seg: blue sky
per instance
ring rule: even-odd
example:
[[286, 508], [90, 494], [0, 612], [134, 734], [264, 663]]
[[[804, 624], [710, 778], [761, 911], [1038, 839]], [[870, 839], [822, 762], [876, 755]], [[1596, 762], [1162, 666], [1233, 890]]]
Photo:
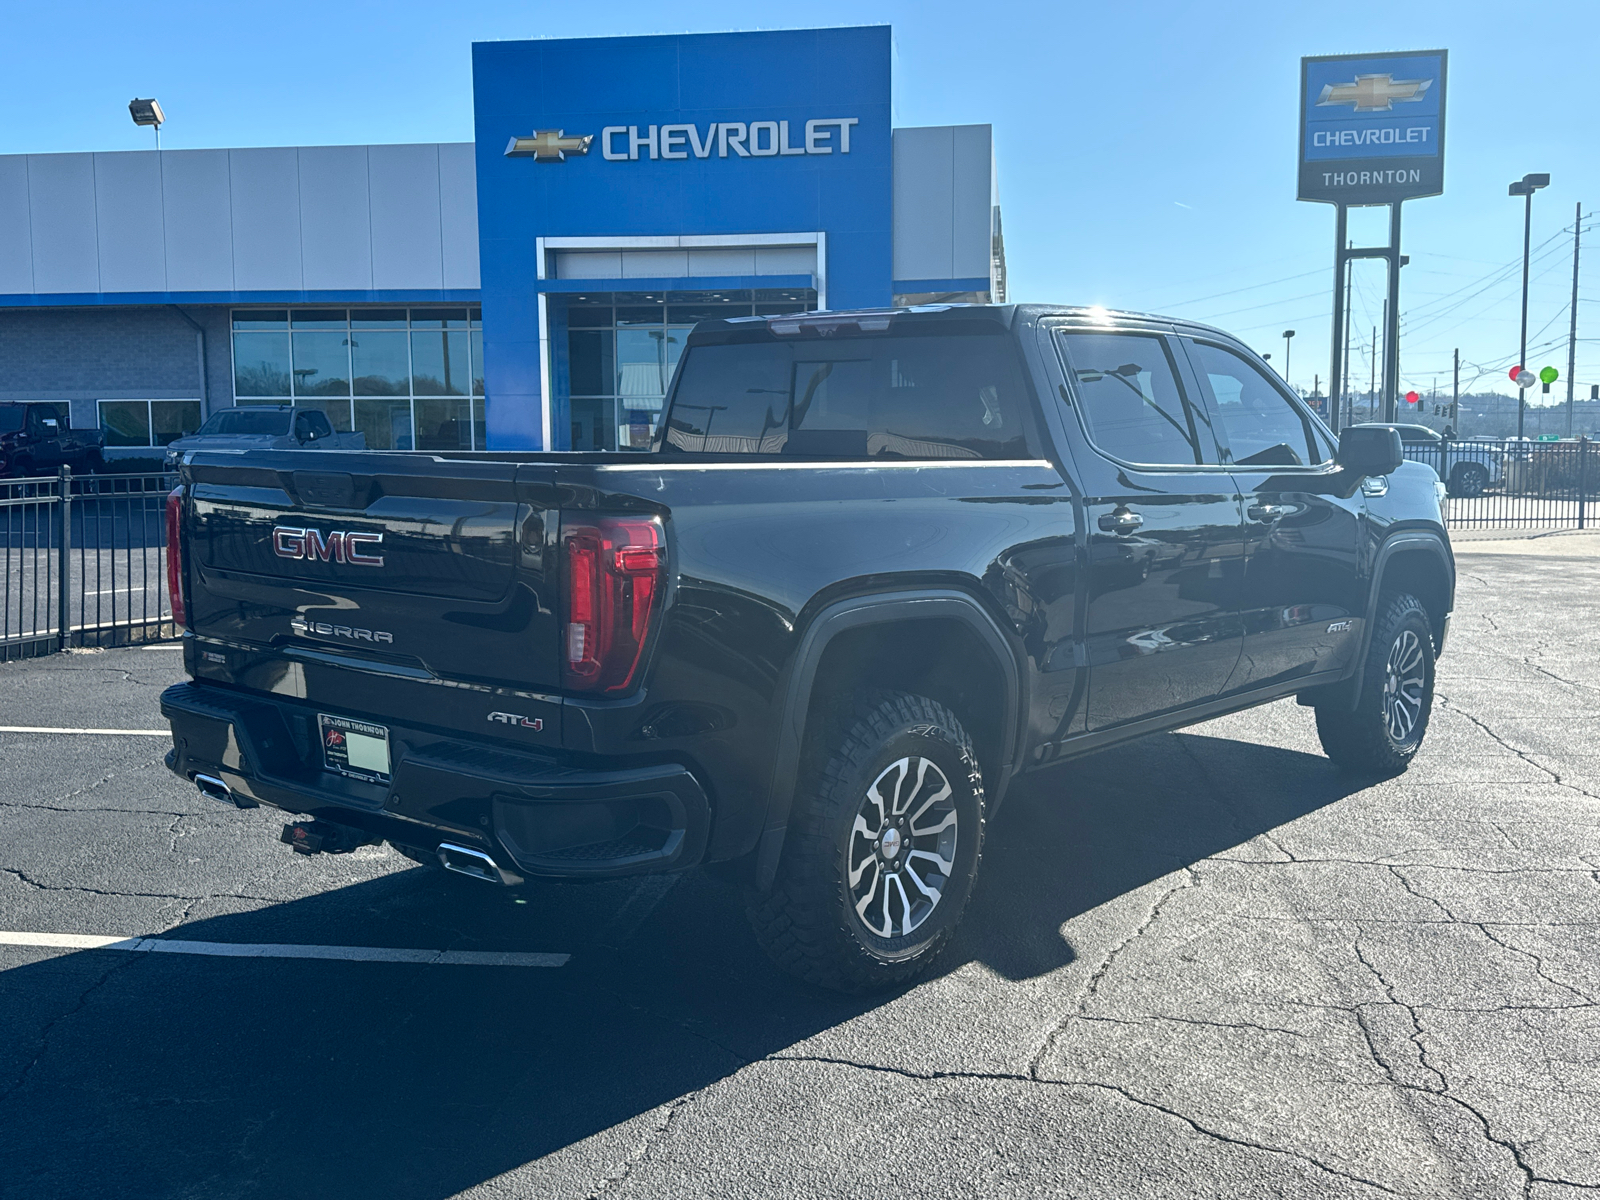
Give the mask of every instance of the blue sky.
[[[1013, 298], [1140, 308], [1207, 320], [1238, 333], [1282, 366], [1282, 329], [1296, 328], [1291, 376], [1302, 387], [1328, 372], [1333, 208], [1294, 201], [1298, 66], [1300, 55], [1446, 47], [1451, 56], [1445, 195], [1405, 205], [1402, 370], [1407, 386], [1448, 388], [1453, 347], [1488, 387], [1501, 382], [1516, 352], [1522, 204], [1506, 196], [1506, 183], [1530, 171], [1549, 171], [1554, 182], [1535, 199], [1530, 327], [1530, 366], [1565, 365], [1574, 203], [1600, 208], [1599, 5], [1555, 3], [1217, 4], [811, 1], [802, 6], [612, 0], [605, 4], [346, 2], [86, 4], [1, 1], [0, 77], [8, 81], [0, 153], [148, 148], [151, 133], [131, 126], [125, 104], [132, 95], [158, 95], [170, 117], [162, 141], [168, 148], [472, 139], [470, 42], [498, 38], [588, 36], [869, 23], [894, 25], [898, 125], [991, 122], [995, 128]], [[1588, 236], [1576, 379], [1600, 383], [1600, 238]], [[1383, 268], [1371, 263], [1358, 276], [1352, 374], [1366, 378], [1365, 341], [1380, 315]], [[1384, 239], [1383, 209], [1353, 213], [1352, 236], [1375, 243]]]

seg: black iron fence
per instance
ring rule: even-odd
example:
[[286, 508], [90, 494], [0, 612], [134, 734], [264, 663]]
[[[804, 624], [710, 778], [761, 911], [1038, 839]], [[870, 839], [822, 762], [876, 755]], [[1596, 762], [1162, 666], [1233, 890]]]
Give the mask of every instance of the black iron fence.
[[0, 661], [49, 653], [71, 646], [117, 645], [175, 637], [177, 633], [166, 591], [165, 499], [177, 479], [167, 474], [95, 475], [76, 476], [64, 469], [59, 475], [0, 480], [0, 601]]
[[1432, 465], [1447, 485], [1446, 522], [1451, 529], [1500, 528], [1587, 528], [1592, 524], [1595, 493], [1600, 482], [1600, 456], [1591, 440], [1545, 441], [1476, 438], [1405, 444], [1405, 457]]

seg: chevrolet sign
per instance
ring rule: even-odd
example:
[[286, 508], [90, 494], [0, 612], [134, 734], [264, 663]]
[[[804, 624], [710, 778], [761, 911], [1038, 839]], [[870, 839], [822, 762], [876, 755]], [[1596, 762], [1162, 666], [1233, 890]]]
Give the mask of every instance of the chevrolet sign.
[[1443, 189], [1443, 148], [1447, 51], [1435, 51], [1303, 58], [1302, 67], [1298, 199], [1349, 205], [1389, 204], [1415, 197], [1440, 194]]
[[[601, 153], [605, 161], [671, 160], [768, 157], [844, 155], [851, 153], [851, 134], [859, 118], [812, 118], [792, 132], [790, 121], [715, 122], [702, 126], [694, 124], [607, 125], [600, 131]], [[539, 130], [529, 136], [512, 136], [503, 154], [509, 157], [530, 157], [538, 161], [564, 161], [568, 154], [587, 155], [595, 134], [568, 136], [564, 130]]]

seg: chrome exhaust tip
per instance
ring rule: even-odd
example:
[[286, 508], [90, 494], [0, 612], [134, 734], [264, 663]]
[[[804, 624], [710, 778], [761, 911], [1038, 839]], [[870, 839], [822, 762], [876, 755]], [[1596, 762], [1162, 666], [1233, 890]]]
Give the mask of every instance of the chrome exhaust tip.
[[459, 873], [504, 886], [513, 886], [522, 882], [521, 877], [499, 866], [490, 855], [480, 850], [451, 843], [441, 843], [437, 849], [438, 860], [445, 870]]
[[204, 795], [212, 799], [231, 804], [236, 803], [230, 788], [224, 781], [213, 776], [197, 773], [192, 778], [198, 790]]

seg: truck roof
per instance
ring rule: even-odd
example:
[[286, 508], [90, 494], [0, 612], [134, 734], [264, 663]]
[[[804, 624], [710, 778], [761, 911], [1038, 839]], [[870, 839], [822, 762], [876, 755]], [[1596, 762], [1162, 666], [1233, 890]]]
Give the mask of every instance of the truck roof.
[[1186, 319], [1128, 310], [1109, 309], [1099, 305], [938, 303], [897, 308], [873, 308], [815, 311], [773, 316], [714, 318], [696, 324], [690, 341], [716, 341], [727, 335], [765, 329], [776, 336], [795, 336], [814, 331], [822, 335], [885, 332], [890, 324], [987, 321], [1010, 328], [1017, 318], [1055, 317], [1086, 325], [1119, 328], [1175, 329], [1238, 342], [1238, 338], [1226, 331]]

